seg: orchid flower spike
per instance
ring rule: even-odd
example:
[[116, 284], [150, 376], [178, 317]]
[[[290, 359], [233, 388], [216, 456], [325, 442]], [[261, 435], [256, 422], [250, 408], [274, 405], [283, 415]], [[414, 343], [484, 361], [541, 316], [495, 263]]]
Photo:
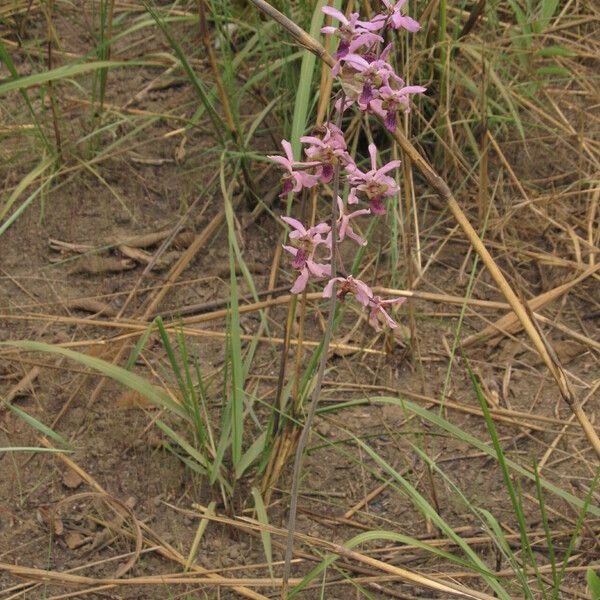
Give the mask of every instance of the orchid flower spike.
[[[362, 90], [356, 99], [361, 110], [366, 111], [370, 110], [370, 102], [379, 96], [379, 89], [383, 86], [389, 86], [394, 84], [398, 86], [403, 86], [404, 82], [395, 72], [392, 66], [384, 59], [380, 57], [372, 60], [368, 60], [369, 57], [361, 56], [357, 54], [349, 54], [342, 60], [357, 72], [354, 78], [357, 84], [362, 85]], [[381, 57], [388, 50], [389, 46], [383, 51]]]

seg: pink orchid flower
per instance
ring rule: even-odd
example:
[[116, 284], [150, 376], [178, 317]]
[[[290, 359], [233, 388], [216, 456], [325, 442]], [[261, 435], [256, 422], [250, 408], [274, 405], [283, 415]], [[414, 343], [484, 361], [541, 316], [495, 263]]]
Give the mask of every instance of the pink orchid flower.
[[347, 146], [342, 132], [337, 126], [332, 123], [326, 123], [322, 129], [323, 134], [321, 138], [313, 136], [304, 136], [300, 138], [300, 142], [311, 145], [304, 151], [311, 164], [317, 163], [318, 167], [315, 174], [319, 176], [321, 182], [328, 183], [332, 180], [336, 166], [340, 164], [345, 166], [354, 163], [347, 150]]
[[291, 192], [298, 192], [305, 188], [310, 188], [316, 185], [319, 180], [318, 176], [299, 170], [293, 169], [305, 169], [318, 166], [318, 162], [313, 163], [309, 162], [305, 163], [294, 161], [291, 144], [287, 140], [282, 140], [282, 146], [285, 152], [286, 157], [270, 155], [268, 157], [282, 166], [288, 173], [282, 177], [282, 191], [279, 197], [284, 197]]
[[386, 213], [386, 209], [382, 198], [393, 196], [398, 193], [399, 189], [394, 179], [385, 173], [396, 168], [401, 164], [401, 160], [395, 160], [391, 161], [379, 169], [377, 169], [377, 147], [373, 144], [369, 144], [369, 152], [371, 160], [371, 170], [366, 173], [363, 173], [357, 169], [353, 171], [349, 172], [349, 182], [352, 187], [348, 199], [348, 204], [353, 204], [358, 203], [358, 192], [362, 192], [366, 195], [370, 205], [370, 209], [373, 214], [381, 215]]
[[384, 306], [389, 306], [393, 304], [402, 304], [407, 298], [401, 297], [387, 300], [383, 300], [378, 296], [374, 296], [370, 299], [369, 310], [369, 323], [377, 332], [381, 331], [381, 322], [383, 322], [391, 328], [397, 328], [398, 324], [394, 321], [386, 311]]
[[298, 277], [290, 291], [295, 294], [300, 293], [305, 289], [310, 275], [320, 278], [327, 276], [331, 276], [331, 266], [326, 264], [322, 264], [315, 261], [314, 257], [317, 247], [321, 244], [326, 244], [326, 240], [321, 236], [330, 232], [330, 226], [325, 223], [321, 223], [313, 227], [306, 229], [300, 221], [290, 217], [282, 217], [280, 218], [294, 230], [288, 236], [298, 244], [298, 247], [284, 245], [283, 248], [293, 256], [292, 267], [300, 272]]
[[387, 14], [377, 16], [373, 21], [377, 23], [383, 22], [384, 24], [389, 18], [389, 23], [393, 29], [398, 30], [402, 28], [412, 33], [419, 31], [421, 28], [420, 24], [415, 20], [408, 16], [402, 14], [401, 10], [406, 3], [406, 0], [399, 0], [394, 4], [388, 0], [382, 0], [387, 9]]
[[341, 11], [329, 6], [323, 6], [322, 12], [341, 22], [338, 27], [328, 26], [321, 28], [321, 33], [337, 35], [340, 39], [337, 51], [334, 54], [334, 58], [338, 59], [350, 53], [355, 52], [364, 46], [369, 46], [377, 42], [383, 42], [383, 38], [375, 33], [384, 26], [384, 22], [367, 22], [359, 20], [359, 13], [352, 13], [349, 20]]
[[393, 84], [400, 86], [404, 86], [404, 81], [396, 74], [392, 66], [381, 56], [385, 57], [389, 51], [389, 45], [382, 53], [380, 57], [372, 60], [368, 60], [369, 56], [363, 56], [356, 54], [349, 54], [342, 60], [356, 71], [355, 79], [358, 84], [362, 84], [362, 90], [357, 99], [360, 110], [369, 111], [371, 102], [379, 96], [379, 89], [383, 86], [389, 86]]
[[394, 132], [397, 125], [397, 112], [402, 109], [406, 112], [410, 112], [409, 95], [423, 93], [428, 89], [421, 86], [406, 86], [399, 89], [395, 90], [388, 86], [382, 86], [379, 91], [379, 98], [375, 99], [371, 102], [371, 107], [373, 111], [384, 119], [384, 124], [389, 131]]
[[328, 282], [323, 291], [323, 298], [330, 298], [332, 294], [333, 288], [336, 282], [341, 283], [336, 294], [339, 300], [343, 301], [348, 293], [353, 294], [358, 302], [365, 306], [370, 306], [373, 298], [373, 293], [370, 287], [360, 280], [355, 279], [351, 276], [345, 277], [347, 278], [339, 277], [333, 278]]

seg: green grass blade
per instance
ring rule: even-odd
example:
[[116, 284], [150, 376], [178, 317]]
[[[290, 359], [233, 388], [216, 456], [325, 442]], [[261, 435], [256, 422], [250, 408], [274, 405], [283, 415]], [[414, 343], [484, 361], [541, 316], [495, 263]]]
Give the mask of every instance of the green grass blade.
[[393, 477], [398, 486], [402, 489], [420, 512], [440, 529], [451, 540], [459, 547], [470, 560], [471, 566], [483, 574], [485, 581], [497, 595], [505, 600], [510, 600], [510, 596], [504, 589], [500, 583], [492, 574], [488, 574], [487, 566], [472, 549], [437, 512], [431, 504], [399, 473], [384, 459], [367, 444], [355, 436], [355, 441], [374, 461], [380, 467], [390, 476]]
[[537, 463], [533, 463], [537, 498], [539, 503], [541, 518], [548, 548], [548, 556], [552, 571], [553, 591], [553, 598], [557, 599], [560, 592], [560, 584], [556, 568], [556, 558], [553, 540], [551, 535], [548, 517], [546, 510], [545, 503], [544, 492], [541, 483]]
[[51, 70], [0, 83], [0, 96], [12, 91], [19, 90], [24, 90], [30, 87], [42, 85], [49, 82], [74, 77], [99, 70], [105, 68], [117, 68], [137, 66], [148, 66], [148, 61], [133, 60], [131, 61], [97, 61], [85, 63], [73, 63], [64, 65]]
[[[474, 567], [472, 565], [445, 551], [437, 547], [431, 546], [415, 538], [393, 532], [381, 530], [376, 530], [362, 533], [352, 538], [342, 545], [346, 548], [351, 549], [369, 542], [379, 542], [383, 541], [410, 545], [414, 545], [441, 558], [447, 559], [462, 566]], [[290, 600], [300, 592], [313, 580], [326, 569], [333, 565], [335, 561], [339, 558], [339, 555], [333, 554], [326, 557], [322, 562], [309, 572], [301, 582], [295, 587], [291, 591], [289, 596]], [[493, 577], [493, 574], [485, 567], [483, 572]], [[506, 593], [500, 597], [511, 599]]]
[[[408, 400], [386, 396], [370, 397], [363, 402], [391, 404], [400, 406], [445, 431], [455, 438], [483, 452], [492, 458], [496, 458], [495, 450], [491, 447], [474, 436], [454, 425], [437, 414], [415, 403]], [[576, 508], [581, 509], [585, 506], [588, 512], [596, 517], [600, 517], [600, 507], [592, 504], [587, 504], [580, 499], [543, 478], [540, 478], [540, 482], [544, 489], [561, 498]], [[505, 457], [506, 464], [514, 471], [520, 475], [534, 481], [534, 475], [522, 466], [510, 459]]]
[[10, 341], [0, 342], [1, 346], [10, 346], [33, 352], [43, 352], [63, 356], [78, 363], [95, 370], [115, 381], [139, 393], [157, 407], [168, 409], [183, 419], [187, 419], [187, 415], [180, 405], [172, 400], [166, 392], [150, 383], [140, 376], [130, 372], [123, 368], [98, 358], [58, 346], [32, 341]]
[[8, 402], [4, 401], [3, 404], [11, 411], [22, 420], [45, 436], [69, 448], [71, 448], [69, 442], [49, 427], [44, 424], [21, 409]]
[[156, 320], [154, 320], [139, 339], [136, 344], [126, 364], [125, 369], [129, 371], [134, 367], [136, 362], [140, 356], [143, 349], [148, 341], [149, 338], [156, 326]]
[[[51, 154], [56, 154], [56, 149], [52, 144], [45, 134], [41, 126], [36, 113], [30, 100], [26, 90], [22, 89], [20, 92], [33, 121], [39, 136], [47, 150]], [[6, 49], [0, 37], [0, 62], [4, 63], [12, 76], [13, 80], [19, 80], [19, 75], [10, 55]]]
[[[200, 521], [184, 567], [184, 572], [189, 572], [198, 552], [199, 546], [205, 531], [209, 523], [209, 519], [203, 517]], [[213, 516], [215, 513], [216, 501], [212, 500], [209, 504], [206, 510], [206, 515]]]
[[[468, 360], [463, 350], [462, 354], [471, 383], [480, 404], [484, 417], [486, 425], [491, 437], [497, 460], [501, 470], [505, 486], [509, 496], [514, 514], [517, 519], [521, 541], [522, 550], [524, 555], [523, 562], [527, 560], [534, 570], [539, 588], [545, 598], [545, 586], [541, 578], [536, 558], [530, 543], [527, 528], [526, 521], [521, 502], [514, 485], [508, 467], [487, 402], [478, 381], [471, 368]], [[533, 594], [527, 585], [523, 590], [526, 596], [533, 599]]]
[[187, 408], [187, 390], [181, 371], [175, 352], [161, 317], [157, 317], [155, 320], [170, 366], [177, 383], [182, 398]]
[[596, 472], [595, 476], [586, 495], [583, 505], [581, 509], [568, 547], [563, 558], [561, 569], [558, 576], [559, 585], [562, 583], [568, 563], [582, 528], [584, 524], [584, 520], [589, 510], [592, 497], [600, 479], [600, 467]]
[[[269, 523], [266, 508], [261, 494], [258, 488], [253, 487], [251, 491], [254, 501], [258, 521], [264, 526], [268, 527]], [[274, 578], [273, 569], [273, 564], [271, 537], [269, 530], [265, 528], [260, 530], [260, 533], [265, 556], [268, 566], [271, 578]]]
[[67, 453], [73, 453], [73, 450], [63, 449], [50, 448], [36, 447], [0, 447], [0, 453], [5, 452], [15, 452], [54, 453], [64, 454]]
[[[232, 446], [232, 458], [234, 466], [240, 461], [242, 455], [244, 407], [244, 371], [242, 363], [241, 333], [235, 260], [233, 246], [230, 238], [229, 246], [230, 250], [230, 307], [231, 315], [229, 324], [231, 372], [231, 396], [230, 400], [231, 406]], [[228, 227], [233, 225], [228, 216]]]
[[[307, 50], [303, 50], [303, 55], [300, 72], [300, 76], [296, 92], [296, 99], [294, 107], [291, 135], [291, 143], [294, 157], [297, 161], [301, 159], [300, 153], [301, 145], [299, 139], [305, 132], [307, 126], [307, 122], [309, 107], [314, 98], [313, 87], [313, 80], [315, 72], [316, 56]], [[325, 4], [324, 0], [319, 0], [316, 4], [314, 9], [309, 34], [318, 40], [324, 17], [322, 12], [322, 8]], [[334, 3], [338, 9], [342, 1], [338, 0]]]
[[0, 226], [0, 236], [4, 234], [28, 207], [50, 184], [54, 180], [54, 176], [50, 175], [46, 180], [42, 182], [40, 186], [36, 188]]
[[[2, 220], [11, 209], [14, 204], [25, 190], [31, 185], [49, 168], [54, 164], [54, 157], [52, 156], [43, 160], [25, 176], [20, 180], [18, 184], [0, 209], [0, 220]], [[0, 234], [7, 228], [3, 226], [2, 230], [0, 230]], [[30, 198], [36, 197], [33, 194]]]
[[268, 459], [268, 456], [264, 456], [267, 440], [267, 431], [265, 430], [260, 434], [242, 456], [240, 460], [235, 466], [236, 474], [237, 479], [241, 478], [250, 466], [261, 457]]
[[590, 590], [590, 594], [591, 600], [600, 600], [600, 578], [596, 572], [590, 567], [586, 572], [586, 579], [588, 586]]

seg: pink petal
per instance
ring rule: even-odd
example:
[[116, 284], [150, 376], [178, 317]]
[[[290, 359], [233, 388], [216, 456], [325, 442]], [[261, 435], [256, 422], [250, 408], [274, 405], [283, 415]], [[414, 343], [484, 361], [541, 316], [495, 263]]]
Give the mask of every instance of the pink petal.
[[399, 160], [393, 160], [388, 163], [378, 170], [378, 175], [382, 175], [386, 173], [391, 170], [395, 169], [401, 165], [401, 161]]
[[426, 88], [422, 86], [407, 86], [402, 88], [397, 92], [400, 94], [412, 94], [423, 93], [427, 91], [427, 88]]
[[275, 155], [268, 155], [267, 157], [275, 162], [279, 163], [282, 167], [283, 166], [286, 170], [291, 171], [291, 167], [290, 162], [288, 159], [281, 156]]
[[355, 54], [349, 54], [345, 57], [345, 61], [348, 62], [358, 70], [363, 71], [369, 68], [370, 64], [364, 58], [359, 55]]
[[370, 287], [360, 280], [354, 280], [355, 285], [357, 290], [355, 295], [358, 301], [367, 307], [373, 298], [373, 293]]
[[361, 246], [365, 246], [367, 245], [367, 241], [363, 238], [357, 234], [356, 234], [352, 228], [353, 227], [348, 227], [347, 230], [346, 234], [350, 239], [354, 240], [357, 244]]
[[287, 224], [292, 227], [303, 235], [307, 235], [307, 232], [305, 228], [301, 222], [291, 217], [283, 216], [280, 218]]
[[349, 220], [347, 216], [343, 215], [341, 219], [340, 224], [338, 230], [338, 241], [343, 241], [346, 235], [346, 233], [349, 227]]
[[327, 233], [330, 231], [331, 227], [326, 223], [319, 223], [319, 224], [313, 227], [310, 231], [318, 234], [322, 234]]
[[310, 136], [303, 136], [300, 138], [300, 142], [307, 144], [316, 145], [321, 146], [319, 147], [324, 147], [325, 145], [322, 140], [316, 137]]
[[299, 275], [290, 291], [291, 293], [296, 294], [301, 293], [306, 287], [308, 281], [309, 275], [308, 269], [304, 268]]
[[323, 291], [323, 298], [330, 298], [332, 294], [333, 288], [335, 283], [339, 281], [344, 281], [342, 277], [338, 277], [331, 279], [326, 285]]
[[370, 215], [371, 213], [370, 209], [361, 209], [348, 214], [348, 219], [352, 219], [356, 217], [367, 215]]
[[325, 6], [320, 10], [324, 13], [338, 20], [346, 26], [349, 22], [343, 13], [333, 7]]
[[287, 157], [290, 162], [293, 162], [294, 160], [292, 149], [290, 142], [286, 140], [282, 140], [281, 144], [284, 149], [285, 152]]
[[398, 27], [402, 27], [410, 32], [416, 32], [421, 29], [421, 25], [415, 20], [408, 16], [402, 16], [398, 21], [399, 24]]
[[387, 305], [396, 304], [400, 305], [404, 303], [405, 302], [407, 298], [405, 297], [398, 297], [392, 299], [382, 300], [381, 299], [379, 303], [382, 305]]
[[371, 160], [371, 167], [374, 172], [377, 168], [377, 158], [376, 160], [377, 153], [377, 149], [375, 145], [376, 144], [369, 144], [368, 148]]
[[348, 203], [351, 204], [356, 204], [360, 201], [359, 200], [357, 196], [357, 192], [356, 188], [352, 188], [349, 194], [348, 199]]
[[379, 310], [379, 314], [382, 315], [389, 327], [393, 329], [398, 327], [398, 325], [384, 309], [380, 307]]
[[331, 268], [330, 265], [324, 265], [317, 263], [308, 258], [306, 263], [309, 270], [312, 274], [318, 277], [330, 276], [331, 272]]

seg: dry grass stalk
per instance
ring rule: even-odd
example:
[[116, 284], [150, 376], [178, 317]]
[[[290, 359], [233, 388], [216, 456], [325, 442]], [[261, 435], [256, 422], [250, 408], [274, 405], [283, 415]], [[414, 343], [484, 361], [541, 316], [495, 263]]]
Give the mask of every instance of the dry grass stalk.
[[[586, 270], [574, 279], [562, 285], [543, 293], [527, 302], [528, 307], [532, 311], [536, 311], [565, 294], [575, 286], [600, 270], [600, 265], [594, 265]], [[472, 335], [463, 342], [463, 346], [467, 347], [495, 335], [500, 331], [515, 333], [525, 326], [515, 313], [511, 312], [476, 334]]]
[[[420, 587], [448, 594], [452, 597], [459, 597], [480, 600], [493, 600], [492, 596], [458, 584], [445, 582], [430, 576], [420, 574], [382, 561], [340, 545], [316, 537], [294, 532], [294, 537], [300, 542], [313, 547], [324, 549], [346, 559], [352, 560], [382, 572], [399, 577], [401, 580]], [[209, 515], [203, 511], [204, 507], [194, 504], [193, 506], [201, 511], [201, 516], [210, 520], [228, 524], [236, 528], [256, 531], [265, 530], [276, 536], [287, 537], [288, 533], [286, 529], [264, 524], [248, 519], [234, 519], [217, 515]]]

